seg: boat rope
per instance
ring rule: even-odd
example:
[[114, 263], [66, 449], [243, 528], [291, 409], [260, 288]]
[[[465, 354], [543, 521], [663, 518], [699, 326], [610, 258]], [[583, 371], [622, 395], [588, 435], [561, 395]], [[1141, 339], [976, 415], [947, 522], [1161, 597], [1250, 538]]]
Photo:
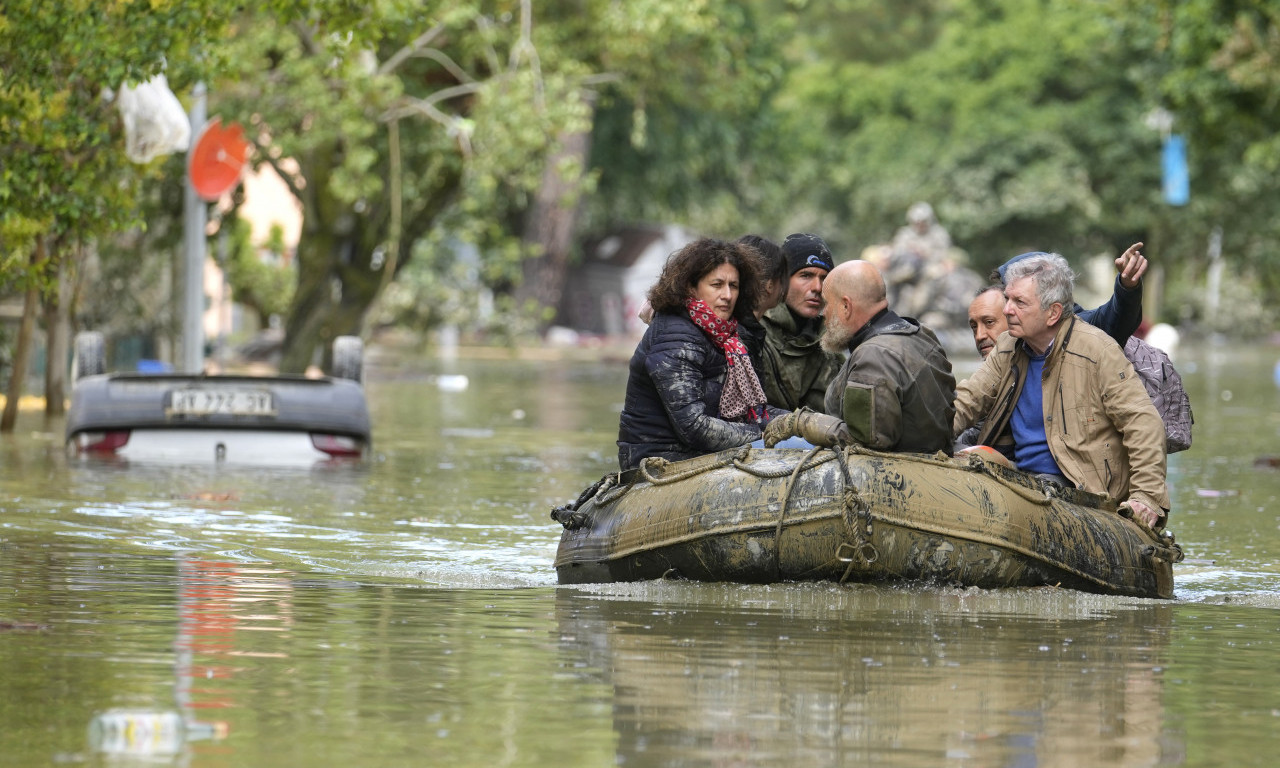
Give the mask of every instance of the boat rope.
[[585, 526], [590, 515], [580, 509], [585, 502], [594, 497], [596, 509], [610, 505], [642, 480], [656, 486], [667, 485], [731, 465], [740, 471], [764, 479], [773, 479], [797, 475], [801, 471], [813, 468], [836, 458], [837, 453], [833, 450], [815, 458], [818, 451], [811, 451], [793, 468], [783, 467], [778, 470], [762, 470], [746, 462], [752, 449], [747, 444], [732, 454], [713, 462], [705, 463], [675, 474], [667, 475], [660, 472], [672, 463], [660, 457], [649, 457], [642, 460], [627, 482], [621, 482], [625, 472], [610, 473], [583, 491], [574, 503], [552, 508], [551, 517], [571, 531]]
[[[838, 583], [845, 584], [856, 565], [870, 566], [879, 560], [879, 552], [872, 541], [873, 527], [871, 508], [860, 495], [849, 470], [847, 460], [843, 460], [839, 462], [844, 482], [843, 498], [846, 527], [852, 538], [852, 542], [843, 542], [836, 548], [835, 557], [837, 561], [848, 563]], [[847, 453], [859, 452], [851, 445]]]
[[642, 460], [638, 467], [639, 474], [648, 482], [655, 486], [671, 484], [713, 470], [732, 465], [737, 461], [747, 456], [751, 450], [750, 445], [744, 445], [735, 453], [717, 461], [695, 466], [685, 471], [666, 476], [655, 476], [650, 469], [670, 465], [668, 461], [659, 457], [650, 457]]
[[612, 473], [606, 475], [583, 491], [575, 501], [569, 504], [554, 508], [551, 512], [551, 518], [560, 523], [568, 530], [573, 530], [583, 527], [586, 523], [589, 516], [585, 511], [581, 511], [580, 507], [589, 499], [598, 493], [603, 494], [619, 481], [620, 473]]
[[[774, 580], [781, 580], [781, 545], [780, 538], [787, 511], [795, 485], [795, 481], [802, 470], [806, 469], [809, 461], [820, 452], [826, 450], [823, 446], [814, 446], [794, 468], [790, 473], [785, 488], [780, 511], [774, 534], [775, 546]], [[836, 451], [832, 451], [833, 456]]]
[[1012, 491], [1023, 499], [1040, 506], [1049, 506], [1056, 495], [1054, 486], [1050, 483], [1042, 482], [1040, 491], [1034, 490], [1011, 480], [994, 470], [994, 465], [987, 461], [977, 454], [970, 454], [967, 458], [966, 468], [971, 471], [986, 475]]
[[[965, 469], [987, 475], [1011, 490], [1020, 497], [1039, 506], [1050, 506], [1054, 498], [1064, 498], [1071, 501], [1072, 495], [1086, 494], [1087, 492], [1061, 487], [1050, 482], [1035, 479], [1036, 488], [1029, 488], [997, 470], [995, 465], [985, 460], [979, 454], [968, 454]], [[899, 462], [906, 461], [942, 466], [955, 466], [955, 460], [942, 452], [931, 454], [891, 453], [878, 451], [853, 443], [847, 447], [848, 453], [876, 457], [891, 458]], [[1089, 499], [1085, 504], [1089, 506], [1101, 506], [1099, 502]], [[1094, 494], [1088, 494], [1089, 496], [1104, 499]]]
[[607, 485], [602, 488], [597, 497], [595, 506], [597, 508], [611, 504], [633, 487], [637, 481], [637, 475], [633, 474], [628, 482], [624, 484], [621, 483], [622, 472], [617, 475], [617, 485]]
[[824, 452], [810, 450], [795, 468], [783, 467], [777, 470], [768, 471], [760, 469], [752, 465], [740, 461], [735, 457], [734, 466], [741, 471], [762, 479], [776, 479], [794, 475], [800, 471], [814, 468], [837, 458], [838, 454], [835, 450]]

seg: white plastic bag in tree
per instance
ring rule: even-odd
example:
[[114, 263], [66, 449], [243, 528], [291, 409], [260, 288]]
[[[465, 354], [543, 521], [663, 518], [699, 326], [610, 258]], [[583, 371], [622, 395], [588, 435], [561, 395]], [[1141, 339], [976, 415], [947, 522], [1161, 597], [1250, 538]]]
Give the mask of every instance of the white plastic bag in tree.
[[159, 156], [188, 149], [191, 130], [188, 117], [180, 102], [168, 87], [166, 77], [162, 73], [139, 85], [122, 87], [117, 100], [124, 124], [127, 157], [134, 163], [146, 163]]

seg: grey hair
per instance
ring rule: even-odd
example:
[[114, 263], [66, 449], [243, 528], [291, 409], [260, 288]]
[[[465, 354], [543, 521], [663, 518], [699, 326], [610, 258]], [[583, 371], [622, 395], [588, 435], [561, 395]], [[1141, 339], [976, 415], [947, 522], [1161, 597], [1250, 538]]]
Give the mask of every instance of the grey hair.
[[1017, 280], [1026, 277], [1033, 277], [1036, 282], [1036, 293], [1042, 309], [1048, 308], [1055, 303], [1060, 303], [1063, 308], [1063, 317], [1069, 316], [1074, 311], [1073, 288], [1075, 275], [1063, 256], [1054, 253], [1033, 256], [1014, 262], [1008, 266], [1005, 276], [1005, 286], [1010, 285]]

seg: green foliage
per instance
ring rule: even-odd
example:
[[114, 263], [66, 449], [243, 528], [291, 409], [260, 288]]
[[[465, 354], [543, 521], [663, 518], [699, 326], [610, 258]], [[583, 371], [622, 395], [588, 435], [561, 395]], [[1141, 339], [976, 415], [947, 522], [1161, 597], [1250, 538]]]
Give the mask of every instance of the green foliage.
[[[1265, 0], [1119, 0], [630, 0], [429, 0], [275, 0], [230, 11], [210, 0], [75, 1], [0, 10], [0, 284], [18, 287], [48, 267], [29, 263], [30, 244], [40, 235], [93, 239], [141, 220], [171, 238], [177, 224], [161, 221], [149, 174], [181, 175], [174, 162], [135, 167], [124, 161], [117, 110], [101, 93], [165, 70], [179, 94], [200, 78], [210, 83], [210, 112], [244, 124], [255, 145], [253, 163], [274, 165], [301, 201], [306, 213], [289, 328], [350, 333], [395, 266], [397, 274], [378, 319], [428, 326], [477, 315], [467, 279], [476, 279], [497, 293], [489, 322], [516, 328], [500, 313], [532, 250], [522, 242], [528, 211], [564, 138], [590, 131], [590, 156], [561, 158], [563, 177], [576, 178], [583, 233], [640, 221], [676, 222], [713, 235], [820, 231], [843, 257], [890, 238], [911, 203], [927, 199], [980, 270], [1028, 247], [1058, 250], [1074, 259], [1143, 239], [1157, 262], [1171, 268], [1170, 295], [1203, 280], [1207, 234], [1218, 224], [1238, 282], [1265, 297], [1280, 298], [1280, 223], [1272, 210], [1280, 181], [1280, 10]], [[1192, 204], [1172, 210], [1160, 195], [1159, 134], [1143, 122], [1154, 107], [1169, 108], [1190, 144]], [[249, 297], [267, 278], [247, 272], [239, 291], [249, 304], [265, 306], [288, 292]], [[102, 268], [112, 274], [125, 252], [103, 241]]]
[[882, 61], [884, 46], [875, 52], [878, 61], [823, 59], [798, 67], [788, 106], [822, 122], [821, 132], [833, 140], [813, 172], [811, 204], [831, 208], [845, 226], [841, 236], [860, 244], [886, 241], [915, 200], [929, 200], [957, 240], [984, 270], [1022, 249], [1043, 248], [1080, 256], [1115, 245], [1118, 231], [1142, 230], [1147, 224], [1141, 207], [1156, 202], [1158, 137], [1141, 127], [1141, 108], [1123, 74], [1123, 52], [1115, 47], [1107, 25], [1098, 16], [1068, 2], [1012, 0], [997, 3], [957, 0], [916, 7], [924, 22], [906, 31], [917, 47], [899, 46], [903, 58]]
[[1269, 289], [1261, 284], [1255, 270], [1247, 266], [1238, 265], [1223, 277], [1215, 311], [1209, 314], [1206, 272], [1198, 267], [1174, 271], [1172, 279], [1167, 286], [1166, 305], [1171, 308], [1166, 321], [1242, 339], [1266, 338], [1272, 330], [1280, 327], [1280, 309], [1266, 299]]
[[[609, 46], [601, 64], [607, 67], [628, 55], [629, 76], [602, 88], [594, 121], [591, 168], [599, 177], [598, 194], [591, 198], [585, 225], [593, 231], [637, 221], [677, 221], [711, 234], [734, 236], [747, 231], [781, 227], [788, 214], [789, 168], [800, 145], [767, 103], [783, 86], [785, 70], [782, 56], [789, 16], [772, 14], [759, 3], [708, 2], [697, 5], [698, 14], [690, 13], [682, 3], [654, 3], [669, 17], [647, 28], [649, 35], [621, 48], [622, 56]], [[616, 21], [612, 27], [625, 37], [628, 24]]]
[[[166, 61], [192, 61], [191, 44], [214, 37], [222, 25], [219, 3], [143, 0], [102, 3], [81, 0], [61, 3], [40, 2], [8, 4], [0, 14], [0, 155], [6, 159], [0, 177], [0, 242], [6, 253], [6, 276], [14, 279], [12, 251], [28, 248], [36, 235], [59, 237], [69, 234], [83, 241], [135, 221], [137, 181], [146, 170], [131, 168], [124, 156], [115, 104], [103, 95], [127, 83], [137, 83], [161, 71]], [[24, 278], [39, 278], [38, 266], [28, 267]], [[174, 67], [179, 72], [193, 73], [193, 69]]]
[[128, 336], [152, 338], [178, 334], [180, 330], [174, 296], [182, 293], [175, 289], [175, 277], [182, 274], [177, 264], [182, 252], [182, 215], [184, 200], [185, 158], [180, 155], [157, 161], [158, 173], [139, 184], [137, 216], [148, 225], [100, 237], [96, 242], [96, 256], [73, 268], [76, 297], [70, 301], [76, 327], [95, 330], [115, 338]]
[[[445, 316], [432, 311], [401, 313], [400, 304], [449, 305], [434, 293], [442, 258], [432, 249], [466, 243], [479, 249], [474, 274], [501, 293], [512, 289], [531, 250], [521, 242], [525, 214], [562, 137], [591, 130], [601, 104], [617, 105], [629, 124], [617, 134], [628, 147], [648, 148], [674, 132], [692, 139], [666, 148], [659, 158], [666, 169], [663, 187], [644, 197], [660, 203], [630, 213], [674, 217], [685, 204], [695, 204], [704, 215], [742, 224], [738, 188], [755, 170], [739, 160], [758, 124], [751, 119], [766, 89], [777, 85], [780, 70], [758, 42], [768, 37], [742, 4], [727, 2], [569, 0], [545, 3], [496, 2], [372, 3], [361, 22], [339, 38], [324, 34], [323, 13], [342, 4], [311, 4], [302, 23], [284, 23], [268, 12], [248, 12], [233, 21], [235, 42], [223, 54], [232, 67], [211, 91], [213, 106], [226, 117], [250, 124], [259, 147], [254, 161], [274, 164], [303, 201], [306, 221], [299, 250], [302, 283], [286, 327], [303, 325], [302, 316], [321, 302], [319, 280], [338, 279], [344, 304], [377, 289], [390, 247], [400, 246], [394, 261], [403, 281], [386, 312], [430, 325]], [[627, 207], [619, 190], [635, 201], [632, 185], [595, 188], [607, 169], [566, 157], [561, 170], [583, 179], [580, 190], [602, 223]], [[633, 167], [644, 174], [654, 158], [641, 156]], [[403, 191], [393, 200], [391, 184], [396, 173]], [[422, 292], [417, 298], [402, 298], [406, 285]], [[426, 252], [434, 255], [429, 264], [412, 267]], [[392, 122], [399, 140], [394, 149], [390, 140]], [[391, 214], [401, 204], [397, 231]]]
[[419, 241], [412, 266], [406, 269], [397, 281], [390, 285], [380, 305], [380, 316], [374, 319], [380, 324], [424, 329], [447, 325], [471, 325], [478, 317], [475, 286], [480, 277], [479, 260], [474, 251], [457, 242], [441, 242], [433, 235]]
[[234, 301], [256, 312], [259, 328], [267, 328], [272, 315], [283, 315], [291, 303], [297, 280], [296, 268], [285, 262], [286, 248], [283, 237], [283, 228], [277, 224], [272, 225], [267, 240], [259, 244], [252, 243], [251, 224], [237, 217], [231, 224], [232, 231], [224, 268], [227, 281], [231, 288]]
[[[1198, 0], [1148, 3], [1129, 0], [1118, 4], [1090, 4], [1108, 14], [1116, 34], [1136, 51], [1129, 73], [1148, 106], [1167, 108], [1174, 118], [1172, 129], [1188, 139], [1192, 203], [1164, 221], [1169, 263], [1178, 265], [1178, 282], [1202, 281], [1207, 268], [1205, 245], [1214, 226], [1223, 227], [1223, 255], [1230, 266], [1228, 280], [1254, 289], [1266, 304], [1273, 306], [1280, 297], [1280, 252], [1273, 246], [1280, 231], [1273, 202], [1280, 193], [1280, 70], [1280, 8], [1265, 0]], [[1264, 314], [1248, 320], [1265, 322]], [[1220, 310], [1228, 314], [1225, 300]]]

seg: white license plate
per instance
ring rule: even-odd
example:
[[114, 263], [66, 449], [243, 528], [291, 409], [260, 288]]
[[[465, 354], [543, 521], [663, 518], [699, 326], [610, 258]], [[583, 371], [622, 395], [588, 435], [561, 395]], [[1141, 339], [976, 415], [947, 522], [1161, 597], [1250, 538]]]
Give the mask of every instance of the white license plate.
[[263, 390], [207, 389], [193, 388], [172, 391], [169, 411], [169, 415], [209, 415], [220, 414], [254, 416], [273, 416], [275, 412], [271, 392]]

